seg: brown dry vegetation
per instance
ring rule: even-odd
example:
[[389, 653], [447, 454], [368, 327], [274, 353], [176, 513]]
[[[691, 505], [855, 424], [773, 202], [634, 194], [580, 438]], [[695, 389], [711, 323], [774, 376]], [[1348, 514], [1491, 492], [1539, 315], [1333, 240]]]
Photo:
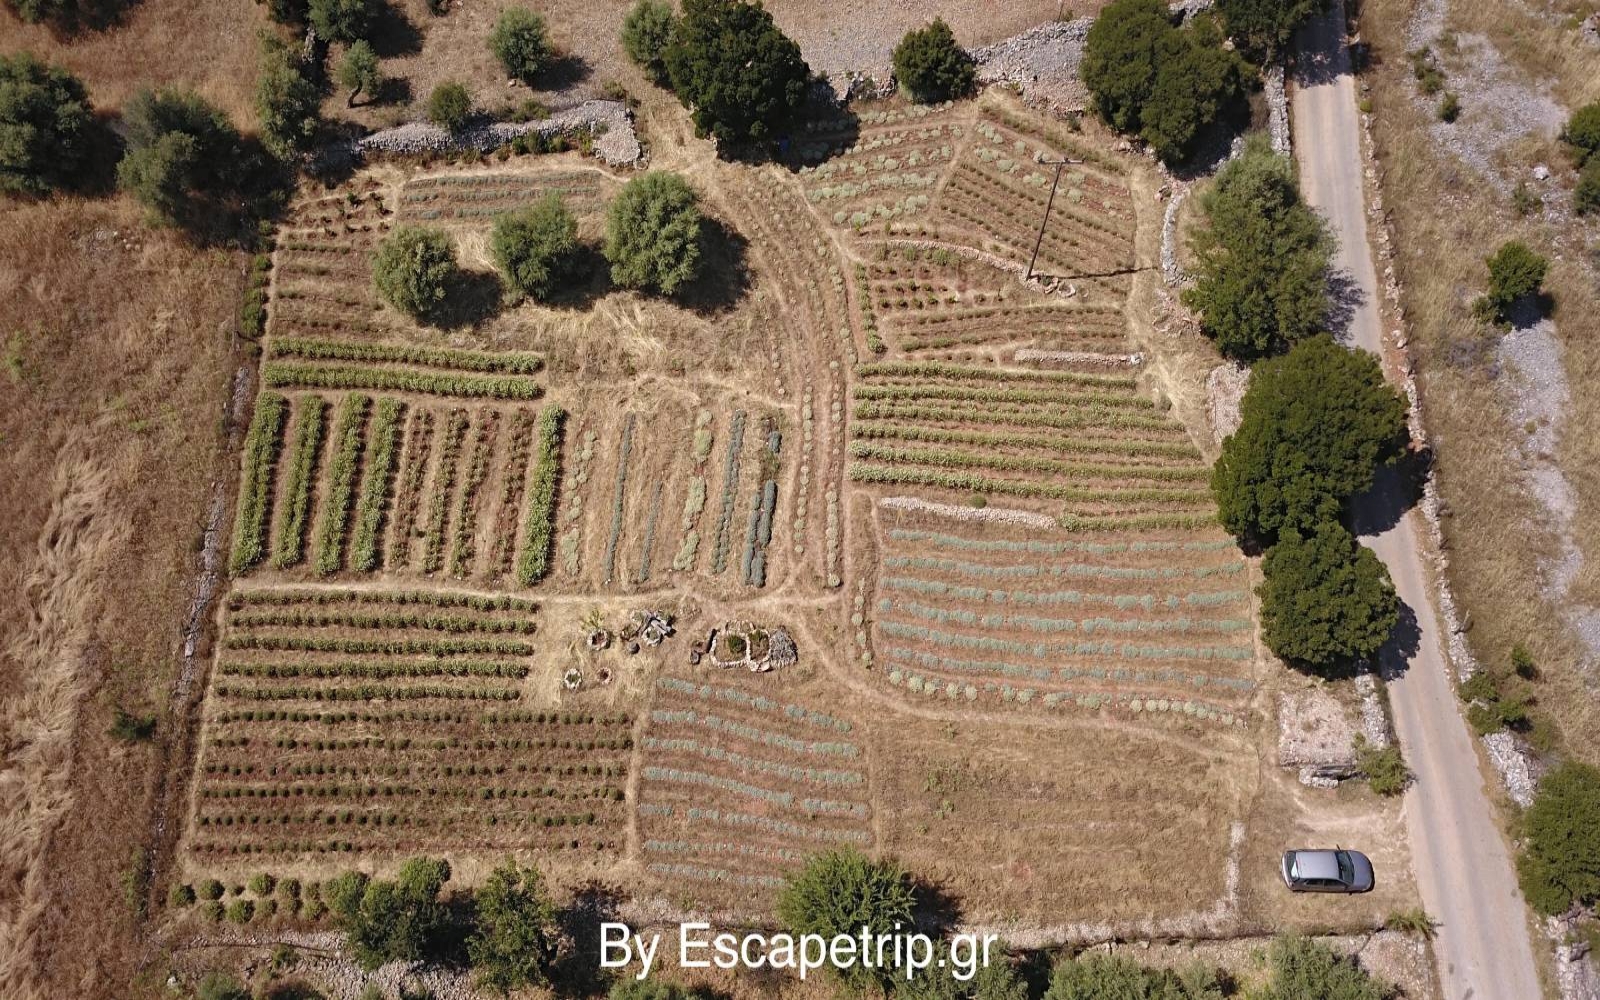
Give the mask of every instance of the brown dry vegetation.
[[[1505, 666], [1512, 644], [1525, 643], [1545, 672], [1538, 693], [1543, 712], [1555, 719], [1567, 744], [1587, 757], [1597, 753], [1592, 677], [1580, 665], [1588, 656], [1567, 629], [1550, 627], [1565, 613], [1544, 594], [1539, 562], [1555, 553], [1547, 512], [1527, 492], [1516, 444], [1530, 429], [1512, 424], [1493, 351], [1498, 334], [1472, 319], [1469, 305], [1487, 281], [1483, 260], [1507, 239], [1522, 239], [1554, 260], [1546, 286], [1557, 302], [1556, 322], [1573, 397], [1557, 458], [1578, 496], [1572, 533], [1581, 542], [1600, 537], [1600, 409], [1585, 385], [1600, 360], [1600, 285], [1581, 224], [1563, 225], [1538, 213], [1520, 219], [1492, 184], [1434, 144], [1427, 131], [1433, 117], [1430, 106], [1421, 106], [1401, 42], [1411, 5], [1386, 0], [1363, 3], [1362, 29], [1376, 56], [1364, 79], [1371, 91], [1383, 187], [1400, 247], [1395, 263], [1419, 369], [1426, 423], [1435, 443], [1439, 489], [1450, 510], [1446, 525], [1453, 586], [1472, 615], [1472, 644], [1480, 659]], [[1593, 54], [1559, 18], [1543, 19], [1509, 5], [1451, 4], [1446, 27], [1483, 33], [1532, 80], [1552, 80], [1554, 92], [1571, 107], [1600, 95]], [[1566, 203], [1571, 173], [1557, 143], [1529, 141], [1503, 153], [1502, 177], [1526, 179], [1535, 163], [1550, 164], [1557, 181], [1544, 187], [1547, 198]], [[1591, 551], [1570, 592], [1570, 601], [1592, 606], [1600, 601], [1600, 568]]]

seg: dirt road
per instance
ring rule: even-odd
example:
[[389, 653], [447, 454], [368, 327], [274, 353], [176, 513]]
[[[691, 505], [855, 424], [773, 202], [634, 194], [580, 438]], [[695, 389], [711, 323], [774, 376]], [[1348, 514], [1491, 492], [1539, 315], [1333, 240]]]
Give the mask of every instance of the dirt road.
[[[1406, 513], [1399, 481], [1391, 475], [1358, 504], [1357, 519], [1362, 541], [1380, 556], [1389, 569], [1404, 606], [1397, 635], [1383, 654], [1396, 730], [1415, 781], [1405, 801], [1410, 844], [1424, 906], [1439, 925], [1434, 949], [1446, 1000], [1527, 1000], [1541, 996], [1526, 914], [1507, 845], [1498, 830], [1472, 742], [1447, 675], [1412, 511]], [[1305, 197], [1327, 216], [1341, 244], [1336, 265], [1360, 292], [1347, 333], [1354, 346], [1380, 353], [1379, 287], [1367, 237], [1358, 113], [1343, 29], [1343, 3], [1334, 3], [1302, 33], [1293, 108], [1295, 145]]]

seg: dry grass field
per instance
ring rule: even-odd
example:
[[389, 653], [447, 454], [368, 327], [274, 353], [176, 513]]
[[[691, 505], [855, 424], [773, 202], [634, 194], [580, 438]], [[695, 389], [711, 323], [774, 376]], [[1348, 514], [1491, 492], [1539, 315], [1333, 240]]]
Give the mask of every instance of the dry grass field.
[[[1559, 143], [1532, 117], [1493, 141], [1469, 130], [1457, 149], [1418, 93], [1401, 39], [1413, 21], [1412, 4], [1371, 0], [1363, 5], [1362, 34], [1373, 47], [1373, 64], [1365, 79], [1375, 118], [1374, 137], [1383, 171], [1383, 186], [1401, 248], [1393, 263], [1402, 284], [1428, 429], [1435, 436], [1438, 482], [1450, 513], [1446, 521], [1453, 585], [1472, 617], [1471, 644], [1480, 659], [1506, 664], [1510, 648], [1518, 642], [1529, 647], [1542, 670], [1538, 711], [1558, 724], [1560, 739], [1583, 756], [1595, 758], [1595, 699], [1592, 696], [1600, 650], [1584, 643], [1571, 617], [1600, 606], [1600, 573], [1588, 540], [1600, 537], [1599, 420], [1593, 395], [1580, 388], [1600, 360], [1600, 264], [1593, 255], [1594, 224], [1570, 216], [1570, 187], [1574, 176]], [[1475, 127], [1474, 116], [1488, 116], [1497, 101], [1531, 101], [1539, 93], [1570, 109], [1600, 97], [1594, 47], [1580, 40], [1570, 15], [1583, 12], [1584, 4], [1555, 4], [1547, 17], [1513, 5], [1439, 4], [1435, 23], [1451, 86], [1461, 88], [1462, 124]], [[1487, 280], [1483, 260], [1508, 238], [1522, 239], [1554, 261], [1545, 287], [1554, 296], [1553, 343], [1557, 352], [1547, 383], [1531, 387], [1535, 409], [1548, 412], [1531, 417], [1519, 411], [1517, 397], [1528, 398], [1501, 350], [1507, 340], [1474, 320], [1469, 307]], [[1565, 587], [1552, 585], [1549, 568], [1573, 557], [1563, 549], [1563, 516], [1540, 501], [1550, 489], [1540, 484], [1556, 469], [1571, 492], [1554, 502], [1567, 513], [1565, 531], [1577, 545], [1575, 571]], [[1505, 68], [1487, 86], [1471, 67], [1481, 59], [1478, 41], [1492, 48]], [[1509, 197], [1519, 179], [1544, 199], [1545, 206], [1520, 216]], [[1533, 167], [1547, 163], [1553, 178], [1540, 184], [1532, 176]], [[1493, 166], [1486, 174], [1472, 164], [1480, 154]], [[1562, 399], [1556, 381], [1571, 386], [1570, 398]]]

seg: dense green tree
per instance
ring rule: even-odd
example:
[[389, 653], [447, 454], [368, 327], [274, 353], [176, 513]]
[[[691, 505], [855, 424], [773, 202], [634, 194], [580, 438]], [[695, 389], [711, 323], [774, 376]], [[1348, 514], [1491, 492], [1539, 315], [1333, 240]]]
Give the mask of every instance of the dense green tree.
[[86, 155], [86, 133], [92, 121], [92, 111], [83, 83], [63, 69], [45, 63], [25, 51], [12, 56], [0, 55], [0, 192], [40, 195], [74, 182], [84, 164]]
[[383, 83], [379, 59], [369, 42], [359, 39], [347, 48], [340, 62], [337, 74], [339, 84], [350, 91], [347, 101], [347, 107], [354, 107], [358, 96], [364, 93], [371, 97], [376, 95]]
[[383, 9], [382, 0], [309, 0], [307, 18], [319, 36], [326, 40], [347, 43], [370, 37], [374, 27]]
[[200, 223], [216, 210], [218, 202], [233, 194], [242, 177], [241, 137], [225, 113], [192, 92], [163, 90], [138, 92], [125, 107], [123, 117], [126, 151], [118, 167], [118, 182], [164, 221], [186, 226]]
[[1232, 533], [1270, 541], [1283, 528], [1311, 528], [1336, 516], [1345, 500], [1371, 487], [1377, 465], [1396, 461], [1408, 443], [1405, 402], [1385, 381], [1376, 358], [1367, 352], [1349, 350], [1323, 335], [1302, 341], [1283, 356], [1257, 363], [1241, 405], [1241, 423], [1225, 441], [1211, 477], [1222, 523]]
[[1267, 552], [1262, 563], [1263, 581], [1256, 591], [1261, 599], [1262, 641], [1277, 655], [1292, 664], [1319, 673], [1333, 672], [1376, 655], [1397, 624], [1399, 602], [1386, 568], [1371, 550], [1359, 544], [1345, 528], [1331, 519], [1303, 532], [1287, 529]]
[[330, 884], [330, 903], [358, 961], [369, 969], [393, 960], [414, 961], [423, 958], [448, 922], [448, 911], [438, 895], [452, 874], [448, 862], [441, 859], [418, 857], [404, 861], [394, 880], [370, 879], [351, 872]]
[[472, 99], [464, 85], [456, 81], [446, 81], [437, 85], [430, 94], [428, 105], [428, 117], [435, 124], [454, 132], [460, 130], [470, 118], [472, 113]]
[[262, 51], [256, 91], [256, 108], [260, 122], [262, 144], [283, 160], [311, 146], [320, 125], [320, 93], [317, 86], [306, 76], [300, 53], [274, 35], [266, 34], [262, 36]]
[[664, 60], [674, 90], [691, 113], [697, 134], [713, 136], [721, 143], [763, 142], [783, 133], [803, 108], [810, 71], [797, 45], [782, 33], [759, 0], [684, 0], [684, 13], [674, 29]]
[[664, 980], [626, 978], [617, 980], [607, 994], [607, 1000], [708, 1000], [704, 994]]
[[1062, 962], [1055, 967], [1043, 1000], [1223, 1000], [1224, 994], [1213, 971], [1199, 965], [1180, 971], [1145, 968], [1130, 958], [1118, 955], [1093, 954]]
[[[892, 860], [872, 860], [851, 847], [812, 856], [801, 871], [790, 876], [779, 894], [778, 915], [786, 929], [795, 935], [815, 934], [829, 940], [839, 935], [856, 936], [866, 927], [873, 934], [891, 934], [899, 924], [910, 928], [916, 895], [907, 872]], [[864, 986], [882, 971], [857, 964], [833, 969], [845, 982]]]
[[530, 82], [549, 65], [552, 54], [546, 23], [542, 16], [528, 7], [506, 7], [496, 22], [489, 37], [490, 49], [510, 76], [525, 83]]
[[496, 217], [491, 236], [491, 252], [508, 286], [537, 299], [546, 298], [555, 291], [559, 282], [570, 273], [575, 254], [578, 249], [577, 222], [558, 194], [552, 192], [532, 206]]
[[1524, 846], [1517, 865], [1524, 894], [1535, 910], [1543, 914], [1560, 915], [1574, 906], [1591, 906], [1600, 900], [1600, 771], [1584, 763], [1568, 762], [1557, 766], [1540, 781], [1534, 801], [1524, 818]]
[[414, 226], [398, 226], [380, 242], [373, 258], [374, 283], [381, 297], [396, 308], [414, 317], [425, 319], [434, 316], [445, 300], [451, 283], [459, 274], [454, 241], [443, 230]]
[[555, 954], [557, 936], [556, 911], [537, 869], [523, 868], [510, 858], [496, 868], [475, 892], [476, 926], [468, 942], [469, 960], [482, 986], [504, 994], [545, 983], [547, 970]]
[[658, 86], [666, 86], [670, 81], [665, 59], [665, 52], [670, 43], [678, 20], [671, 4], [665, 0], [638, 0], [624, 19], [621, 36], [624, 49], [629, 58]]
[[1302, 937], [1283, 937], [1274, 941], [1268, 953], [1270, 983], [1261, 995], [1261, 1000], [1387, 1000], [1391, 992], [1375, 980], [1352, 959], [1338, 955], [1325, 944]]
[[1600, 152], [1600, 101], [1595, 101], [1580, 108], [1572, 114], [1560, 137], [1572, 148], [1575, 157], [1581, 165], [1592, 157], [1596, 152]]
[[1029, 994], [1027, 984], [1003, 954], [995, 954], [988, 965], [980, 965], [970, 979], [963, 981], [955, 978], [951, 968], [936, 968], [923, 971], [907, 982], [897, 982], [893, 995], [896, 1000], [1028, 1000]]
[[657, 291], [670, 296], [699, 275], [704, 223], [697, 196], [680, 175], [661, 172], [649, 172], [628, 182], [608, 208], [605, 256], [610, 263], [612, 281], [621, 287]]
[[1497, 322], [1508, 321], [1510, 311], [1516, 304], [1539, 293], [1549, 267], [1549, 260], [1518, 240], [1511, 240], [1501, 245], [1495, 254], [1486, 259], [1489, 276], [1488, 291], [1473, 305], [1480, 318]]
[[1322, 330], [1329, 310], [1328, 275], [1334, 243], [1323, 220], [1302, 201], [1291, 161], [1273, 150], [1265, 137], [1251, 137], [1240, 156], [1226, 164], [1200, 202], [1206, 221], [1191, 240], [1196, 284], [1184, 292], [1184, 302], [1201, 313], [1203, 329], [1229, 358], [1252, 359], [1272, 353]]
[[1244, 50], [1265, 55], [1274, 54], [1287, 48], [1296, 30], [1321, 8], [1323, 0], [1217, 0], [1216, 7], [1222, 18], [1227, 34]]
[[1199, 133], [1242, 94], [1243, 66], [1238, 58], [1222, 49], [1220, 34], [1208, 18], [1189, 28], [1176, 28], [1164, 0], [1114, 0], [1101, 13], [1087, 34], [1081, 73], [1099, 114], [1112, 128], [1142, 137], [1163, 160], [1174, 162], [1188, 155]]
[[1161, 43], [1175, 32], [1165, 0], [1114, 0], [1102, 10], [1086, 36], [1081, 74], [1101, 117], [1114, 128], [1123, 132], [1137, 132], [1141, 128], [1143, 108], [1149, 103], [1156, 86], [1157, 58]]
[[1201, 131], [1218, 118], [1226, 108], [1238, 100], [1243, 92], [1244, 66], [1236, 55], [1224, 49], [1212, 20], [1207, 17], [1188, 29], [1171, 31], [1158, 47], [1157, 70], [1150, 99], [1142, 110], [1139, 135], [1164, 162], [1175, 163], [1187, 157]]
[[894, 73], [899, 85], [918, 103], [928, 104], [967, 96], [973, 91], [976, 73], [974, 60], [956, 41], [952, 31], [942, 18], [937, 18], [924, 28], [908, 31], [893, 52]]

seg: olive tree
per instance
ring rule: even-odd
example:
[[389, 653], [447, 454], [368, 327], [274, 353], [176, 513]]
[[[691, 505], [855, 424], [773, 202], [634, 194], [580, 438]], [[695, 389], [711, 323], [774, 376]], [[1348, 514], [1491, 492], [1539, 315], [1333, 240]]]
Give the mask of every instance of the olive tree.
[[657, 85], [667, 85], [670, 81], [665, 59], [665, 52], [671, 41], [677, 21], [672, 5], [664, 0], [638, 0], [624, 19], [621, 35], [624, 50], [630, 59]]
[[265, 34], [262, 38], [262, 51], [256, 91], [256, 106], [263, 144], [278, 157], [286, 159], [310, 146], [320, 125], [320, 94], [318, 88], [307, 76], [299, 52], [284, 43], [275, 35]]
[[236, 194], [243, 168], [240, 134], [226, 114], [193, 92], [173, 90], [145, 91], [138, 92], [124, 108], [123, 120], [126, 149], [117, 171], [119, 183], [164, 222], [184, 226], [202, 225]]
[[[873, 935], [892, 933], [898, 925], [909, 925], [916, 902], [914, 889], [906, 871], [893, 861], [871, 859], [850, 847], [811, 857], [800, 872], [788, 877], [778, 899], [778, 915], [785, 928], [796, 936], [815, 934], [828, 941], [839, 935], [858, 936], [865, 929]], [[842, 980], [860, 987], [871, 982], [876, 971], [858, 963], [844, 966], [829, 966]]]
[[489, 37], [490, 49], [510, 76], [525, 83], [530, 82], [549, 65], [552, 53], [545, 20], [540, 14], [525, 7], [506, 8], [497, 20]]
[[916, 102], [926, 104], [967, 96], [973, 91], [976, 73], [974, 60], [956, 41], [950, 27], [941, 19], [936, 19], [924, 28], [909, 31], [894, 50], [893, 64], [896, 80]]
[[1524, 822], [1525, 844], [1518, 860], [1519, 877], [1525, 896], [1536, 911], [1549, 915], [1560, 915], [1575, 905], [1592, 906], [1600, 897], [1600, 771], [1586, 764], [1567, 762], [1555, 768], [1542, 779]]
[[458, 274], [455, 243], [443, 230], [416, 226], [399, 226], [380, 242], [373, 258], [374, 284], [380, 296], [396, 308], [416, 318], [426, 319], [435, 315], [447, 297], [449, 287]]
[[428, 117], [433, 123], [453, 132], [458, 131], [467, 123], [472, 113], [472, 102], [471, 97], [465, 86], [456, 81], [447, 81], [439, 84], [431, 92], [428, 103]]
[[364, 93], [370, 97], [375, 95], [383, 83], [379, 59], [369, 42], [359, 39], [347, 48], [339, 64], [337, 79], [341, 86], [349, 90], [346, 106], [354, 107], [358, 96]]
[[1287, 529], [1265, 555], [1262, 565], [1263, 581], [1256, 591], [1261, 600], [1262, 641], [1277, 655], [1293, 665], [1319, 673], [1332, 673], [1375, 656], [1389, 637], [1398, 621], [1399, 601], [1386, 567], [1371, 550], [1358, 544], [1352, 535], [1338, 523], [1329, 519], [1303, 532]]
[[555, 291], [558, 281], [570, 273], [574, 256], [579, 247], [576, 220], [557, 193], [552, 192], [530, 207], [501, 215], [495, 221], [491, 236], [492, 255], [507, 284], [514, 289], [537, 299], [545, 298]]
[[469, 961], [483, 986], [503, 994], [545, 983], [548, 967], [555, 955], [558, 932], [555, 907], [537, 869], [521, 867], [508, 857], [475, 892], [476, 926], [468, 941]]
[[604, 255], [610, 264], [612, 281], [621, 287], [657, 291], [670, 296], [697, 277], [700, 269], [704, 221], [696, 194], [680, 175], [661, 172], [649, 172], [628, 182], [609, 207]]
[[810, 71], [797, 44], [783, 34], [759, 0], [684, 0], [683, 14], [675, 26], [664, 60], [674, 92], [690, 111], [696, 133], [725, 143], [764, 142], [783, 133], [803, 108]]

